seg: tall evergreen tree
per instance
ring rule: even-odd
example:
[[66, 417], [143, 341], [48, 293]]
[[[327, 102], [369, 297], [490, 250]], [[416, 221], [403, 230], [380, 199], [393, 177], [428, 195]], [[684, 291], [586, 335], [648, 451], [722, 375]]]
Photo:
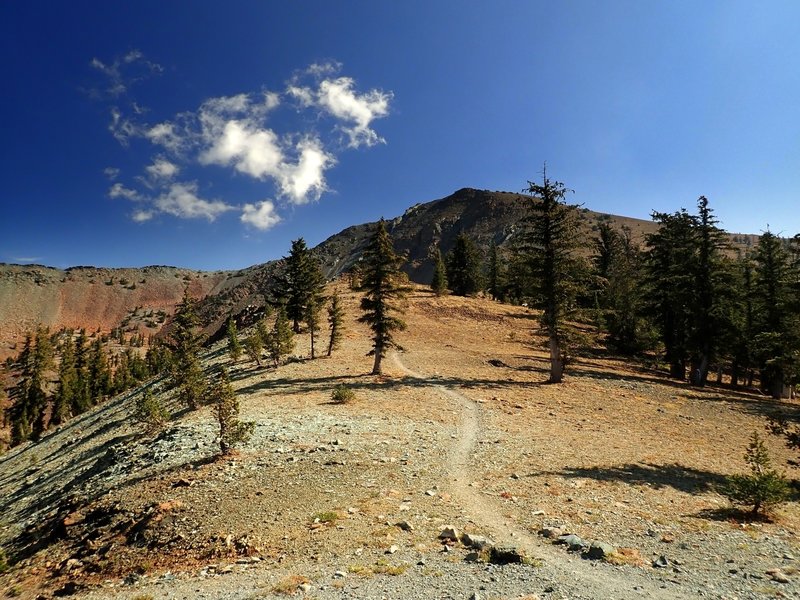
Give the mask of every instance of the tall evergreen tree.
[[196, 302], [188, 293], [187, 289], [176, 309], [170, 343], [173, 356], [173, 361], [171, 367], [171, 375], [174, 385], [178, 388], [181, 401], [191, 410], [196, 410], [201, 402], [205, 388], [203, 372], [200, 363], [201, 335], [198, 331], [199, 321], [196, 311]]
[[486, 288], [492, 299], [500, 301], [505, 301], [505, 271], [496, 242], [492, 240], [490, 245], [487, 268], [487, 283]]
[[800, 326], [797, 312], [794, 308], [796, 301], [792, 284], [798, 277], [793, 271], [790, 256], [781, 239], [768, 230], [761, 237], [754, 255], [755, 269], [756, 336], [755, 340], [756, 352], [760, 365], [762, 386], [775, 398], [789, 397], [790, 386], [797, 377], [800, 357]]
[[92, 405], [96, 405], [108, 395], [112, 389], [111, 378], [111, 373], [106, 352], [103, 343], [102, 337], [97, 335], [89, 348], [87, 368], [87, 376], [88, 380], [90, 401]]
[[310, 337], [310, 355], [311, 359], [316, 358], [316, 342], [320, 329], [320, 312], [322, 307], [320, 298], [316, 296], [312, 296], [309, 300], [306, 306], [306, 311], [305, 320]]
[[438, 296], [442, 296], [447, 292], [448, 286], [446, 271], [446, 267], [440, 249], [437, 247], [434, 254], [434, 269], [431, 282], [431, 290]]
[[344, 310], [338, 292], [334, 292], [330, 298], [330, 302], [328, 310], [329, 342], [327, 352], [327, 356], [331, 356], [332, 352], [340, 346], [343, 335], [344, 319]]
[[285, 310], [281, 305], [277, 311], [274, 325], [268, 337], [267, 346], [268, 352], [274, 363], [275, 367], [279, 366], [282, 359], [290, 354], [294, 347], [294, 333]]
[[461, 233], [457, 236], [454, 246], [448, 255], [447, 266], [447, 279], [449, 287], [456, 296], [473, 296], [479, 293], [483, 287], [481, 268], [482, 262], [480, 253], [474, 242], [465, 234]]
[[649, 310], [658, 329], [665, 351], [665, 356], [670, 368], [670, 377], [684, 381], [691, 347], [690, 338], [692, 332], [695, 276], [693, 267], [696, 263], [697, 251], [696, 218], [683, 209], [673, 214], [653, 212], [653, 220], [660, 224], [658, 231], [647, 236], [648, 251], [646, 260]]
[[47, 329], [39, 325], [35, 332], [26, 334], [25, 344], [16, 362], [19, 372], [19, 378], [11, 393], [13, 403], [10, 410], [11, 432], [11, 445], [17, 445], [31, 438], [38, 439], [45, 430], [47, 425], [46, 416], [48, 397], [45, 387], [47, 371], [52, 367], [52, 347]]
[[238, 361], [242, 353], [242, 347], [238, 337], [238, 333], [236, 323], [233, 317], [229, 317], [227, 325], [228, 351], [231, 359], [234, 363]]
[[320, 305], [324, 287], [324, 279], [319, 262], [307, 247], [303, 237], [293, 241], [289, 255], [285, 259], [285, 270], [282, 276], [278, 279], [276, 294], [281, 300], [286, 312], [287, 317], [291, 320], [294, 333], [300, 333], [300, 323], [304, 321], [308, 315], [308, 302], [316, 301]]
[[71, 415], [79, 385], [78, 374], [76, 366], [75, 343], [70, 332], [62, 342], [60, 348], [59, 378], [53, 406], [53, 411], [50, 424], [59, 425], [66, 421]]
[[565, 199], [568, 190], [562, 183], [549, 179], [543, 169], [541, 184], [531, 182], [525, 191], [533, 196], [529, 201], [528, 231], [524, 235], [523, 246], [527, 253], [533, 290], [532, 299], [534, 306], [542, 311], [540, 322], [548, 341], [550, 357], [550, 383], [561, 383], [568, 353], [569, 329], [567, 321], [576, 309], [576, 299], [586, 269], [576, 252], [581, 245], [583, 236], [580, 230], [580, 214], [577, 206], [566, 204]]
[[246, 442], [253, 432], [255, 423], [251, 422], [243, 422], [239, 420], [240, 408], [238, 398], [230, 382], [227, 371], [223, 368], [216, 381], [211, 383], [209, 387], [209, 397], [214, 406], [219, 426], [219, 437], [220, 453], [224, 456], [231, 454], [235, 445]]
[[410, 290], [405, 284], [407, 278], [401, 269], [404, 259], [395, 253], [392, 240], [386, 229], [385, 221], [381, 219], [372, 238], [362, 257], [362, 273], [360, 291], [365, 292], [361, 302], [362, 315], [358, 320], [367, 324], [372, 331], [373, 350], [368, 354], [374, 355], [372, 374], [381, 374], [381, 361], [388, 349], [399, 346], [394, 339], [394, 332], [404, 330], [407, 324], [400, 318], [404, 311], [400, 303]]
[[643, 313], [643, 293], [642, 288], [643, 270], [643, 256], [638, 246], [633, 242], [630, 230], [626, 226], [619, 230], [615, 229], [607, 221], [598, 224], [598, 236], [595, 241], [595, 253], [593, 257], [594, 273], [598, 288], [596, 304], [600, 314], [599, 324], [608, 334], [607, 344], [611, 349], [622, 354], [631, 355], [646, 348], [649, 344], [649, 328]]

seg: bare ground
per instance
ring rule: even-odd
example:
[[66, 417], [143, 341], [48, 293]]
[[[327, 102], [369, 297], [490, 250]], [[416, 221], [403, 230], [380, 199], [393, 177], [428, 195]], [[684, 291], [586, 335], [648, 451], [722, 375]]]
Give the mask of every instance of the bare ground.
[[[256, 369], [241, 361], [232, 372], [246, 418], [257, 422], [254, 437], [233, 460], [215, 461], [214, 428], [209, 408], [179, 417], [161, 436], [147, 438], [129, 418], [131, 399], [121, 398], [47, 436], [42, 442], [15, 450], [0, 459], [0, 542], [19, 549], [22, 538], [42, 541], [0, 583], [30, 599], [59, 589], [97, 598], [266, 598], [308, 579], [307, 595], [322, 598], [367, 597], [517, 597], [529, 594], [556, 598], [701, 597], [733, 598], [792, 597], [798, 593], [796, 570], [798, 509], [794, 502], [779, 510], [773, 523], [743, 523], [733, 520], [716, 488], [727, 474], [743, 470], [742, 455], [752, 429], [763, 431], [765, 413], [796, 410], [794, 403], [776, 404], [758, 395], [712, 387], [698, 392], [638, 366], [599, 358], [576, 360], [564, 385], [546, 385], [544, 354], [535, 347], [533, 313], [480, 299], [436, 298], [421, 289], [410, 299], [403, 353], [388, 358], [385, 377], [364, 376], [370, 365], [367, 333], [356, 323], [356, 297], [345, 290], [349, 331], [342, 349], [329, 358], [293, 362], [276, 369]], [[469, 551], [457, 544], [445, 552], [436, 537], [445, 524], [491, 537], [496, 543], [524, 549], [532, 564], [502, 566], [465, 562]], [[536, 534], [547, 525], [625, 549], [623, 565], [584, 560]], [[341, 382], [356, 390], [357, 399], [349, 405], [330, 404], [331, 389]], [[776, 439], [767, 439], [777, 465], [793, 458]], [[209, 354], [208, 364], [228, 360], [220, 348]], [[789, 583], [778, 582], [767, 571], [780, 567]], [[650, 566], [662, 554], [669, 560], [667, 569]], [[69, 507], [57, 501], [65, 495], [76, 497]], [[295, 353], [308, 353], [304, 335]]]

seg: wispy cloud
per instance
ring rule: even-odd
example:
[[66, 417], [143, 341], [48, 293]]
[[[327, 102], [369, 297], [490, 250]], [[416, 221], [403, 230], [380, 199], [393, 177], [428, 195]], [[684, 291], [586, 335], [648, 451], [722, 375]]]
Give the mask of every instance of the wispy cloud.
[[106, 62], [94, 56], [90, 62], [91, 67], [105, 76], [106, 82], [103, 88], [96, 88], [92, 91], [96, 93], [104, 93], [115, 98], [125, 94], [133, 84], [163, 72], [162, 66], [147, 59], [140, 50], [134, 49], [123, 55]]
[[111, 181], [114, 181], [120, 175], [121, 169], [114, 167], [107, 167], [103, 170], [103, 174]]
[[185, 219], [205, 218], [209, 221], [213, 221], [221, 214], [235, 208], [219, 200], [206, 200], [199, 197], [196, 181], [186, 183], [174, 183], [156, 199], [154, 205], [161, 212]]
[[242, 214], [239, 219], [243, 222], [261, 230], [267, 230], [278, 224], [282, 219], [276, 212], [274, 202], [267, 200], [254, 204], [244, 204], [242, 208]]
[[27, 257], [29, 256], [12, 256], [10, 258], [13, 263], [23, 264], [27, 264], [36, 263], [42, 260], [44, 258], [40, 256]]
[[[280, 222], [279, 205], [300, 205], [319, 200], [328, 188], [325, 174], [339, 162], [338, 154], [349, 148], [369, 147], [386, 141], [373, 129], [375, 120], [388, 115], [393, 94], [374, 89], [360, 92], [353, 77], [339, 76], [339, 63], [321, 63], [295, 74], [281, 91], [246, 92], [205, 99], [196, 110], [178, 113], [174, 117], [150, 123], [140, 119], [144, 111], [134, 109], [126, 114], [116, 106], [111, 108], [110, 132], [126, 148], [133, 137], [148, 140], [157, 150], [136, 181], [147, 189], [144, 193], [115, 182], [108, 195], [150, 204], [131, 215], [136, 222], [145, 222], [161, 212], [180, 218], [204, 218], [211, 221], [227, 211], [239, 210], [241, 222], [262, 230], [268, 229]], [[236, 207], [227, 201], [200, 198], [198, 182], [180, 183], [176, 179], [185, 169], [197, 173], [197, 167], [222, 167], [235, 174], [272, 184], [275, 201], [245, 202]], [[298, 118], [298, 112], [313, 112], [314, 119], [299, 119], [305, 126], [299, 130], [287, 130], [284, 122], [274, 115], [282, 107], [280, 114], [288, 113], [289, 120]], [[126, 63], [124, 57], [110, 64], [92, 61], [93, 66], [115, 81]], [[130, 55], [130, 65], [146, 59], [139, 54]]]

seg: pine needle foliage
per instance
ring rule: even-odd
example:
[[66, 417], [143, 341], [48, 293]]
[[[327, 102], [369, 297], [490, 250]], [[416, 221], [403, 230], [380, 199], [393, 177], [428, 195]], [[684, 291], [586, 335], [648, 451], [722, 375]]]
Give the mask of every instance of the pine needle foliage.
[[266, 343], [267, 350], [274, 363], [275, 367], [279, 366], [280, 362], [292, 352], [294, 348], [294, 333], [284, 308], [280, 307], [277, 311], [274, 325], [268, 336]]
[[381, 219], [363, 255], [361, 265], [361, 280], [359, 291], [364, 293], [360, 305], [363, 313], [359, 321], [368, 325], [372, 332], [373, 348], [369, 354], [374, 356], [372, 374], [381, 374], [381, 362], [387, 351], [392, 347], [401, 348], [394, 340], [394, 332], [405, 330], [406, 324], [400, 317], [404, 311], [402, 303], [410, 289], [406, 284], [408, 278], [400, 269], [405, 260], [395, 253], [392, 240], [387, 231], [385, 221]]
[[439, 248], [436, 248], [434, 255], [434, 269], [430, 287], [436, 296], [441, 296], [447, 293], [448, 285], [446, 266]]
[[228, 319], [227, 329], [228, 347], [228, 352], [231, 359], [234, 363], [241, 357], [242, 351], [242, 346], [238, 337], [238, 332], [235, 320], [232, 317]]
[[771, 462], [767, 448], [758, 433], [754, 431], [751, 436], [744, 458], [750, 470], [750, 474], [739, 474], [728, 477], [726, 485], [722, 491], [729, 499], [734, 504], [751, 507], [751, 514], [755, 516], [776, 506], [786, 501], [789, 495], [789, 488], [788, 483], [784, 476], [771, 467]]
[[344, 309], [342, 305], [341, 298], [336, 291], [330, 298], [330, 302], [328, 308], [328, 324], [330, 337], [326, 356], [330, 356], [334, 350], [338, 349], [343, 338], [344, 324]]
[[196, 410], [201, 402], [204, 390], [204, 377], [200, 362], [200, 354], [202, 337], [198, 331], [199, 327], [199, 319], [196, 312], [196, 302], [185, 289], [183, 297], [176, 310], [170, 344], [173, 355], [173, 362], [171, 366], [171, 375], [173, 383], [179, 390], [178, 394], [182, 402], [191, 410]]
[[170, 413], [148, 387], [135, 399], [135, 405], [134, 418], [145, 425], [148, 433], [154, 433], [160, 431], [170, 419]]
[[550, 355], [550, 383], [562, 382], [572, 332], [567, 322], [577, 309], [576, 297], [583, 286], [586, 268], [577, 253], [583, 242], [583, 234], [580, 227], [581, 217], [577, 206], [566, 204], [565, 197], [569, 190], [560, 182], [549, 179], [544, 168], [541, 184], [529, 181], [525, 191], [533, 197], [528, 200], [529, 214], [526, 231], [523, 237], [521, 247], [527, 258], [529, 268], [533, 307], [542, 311], [540, 322], [543, 332], [547, 336]]
[[236, 445], [244, 443], [251, 437], [255, 427], [254, 422], [244, 422], [239, 420], [240, 408], [237, 396], [230, 382], [227, 371], [223, 368], [214, 382], [210, 385], [209, 394], [210, 399], [214, 406], [219, 428], [219, 438], [220, 454], [224, 456], [231, 454]]

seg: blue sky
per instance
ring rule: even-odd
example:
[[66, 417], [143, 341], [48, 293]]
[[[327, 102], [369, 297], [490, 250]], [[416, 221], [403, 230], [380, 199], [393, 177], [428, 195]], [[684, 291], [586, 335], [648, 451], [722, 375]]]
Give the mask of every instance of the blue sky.
[[768, 227], [787, 236], [800, 232], [800, 2], [515, 1], [471, 2], [405, 0], [401, 2], [8, 2], [0, 3], [0, 63], [4, 83], [0, 101], [0, 262], [34, 262], [61, 267], [77, 265], [124, 266], [167, 264], [208, 270], [241, 268], [285, 255], [292, 239], [303, 236], [312, 246], [349, 225], [400, 214], [411, 204], [443, 197], [462, 187], [518, 191], [548, 163], [548, 173], [576, 191], [572, 200], [598, 211], [648, 218], [651, 212], [692, 208], [699, 194], [707, 195], [725, 229], [756, 234]]

